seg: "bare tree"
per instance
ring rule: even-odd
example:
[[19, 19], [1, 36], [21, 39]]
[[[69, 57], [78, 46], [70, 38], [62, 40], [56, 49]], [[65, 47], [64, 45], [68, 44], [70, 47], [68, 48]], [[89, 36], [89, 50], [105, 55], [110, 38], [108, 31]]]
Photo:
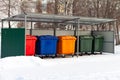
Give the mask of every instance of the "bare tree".
[[[36, 3], [36, 7], [35, 12], [38, 13], [42, 13], [42, 1], [41, 0], [37, 0]], [[41, 27], [42, 29], [41, 22], [36, 22], [35, 27], [36, 28], [40, 29]]]
[[[17, 13], [19, 5], [19, 0], [0, 0], [0, 12], [3, 16], [7, 17], [11, 17], [9, 16], [14, 15]], [[8, 23], [9, 29], [11, 27], [10, 20]], [[5, 17], [1, 17], [3, 18]]]
[[54, 0], [52, 2], [51, 0], [47, 2], [47, 13], [50, 14], [54, 14], [55, 12], [55, 4]]
[[[30, 12], [34, 12], [33, 8], [34, 8], [33, 4], [34, 6], [34, 1], [32, 0], [22, 0], [19, 2], [19, 6], [18, 13], [22, 14], [21, 13], [25, 14]], [[19, 22], [17, 25], [17, 27], [24, 27], [24, 22]], [[29, 28], [30, 24], [28, 22], [27, 24], [27, 28]]]
[[[117, 37], [116, 39], [118, 39], [116, 42], [119, 43], [119, 26], [120, 24], [119, 25], [120, 21], [120, 0], [74, 0], [73, 3], [73, 15], [84, 16], [92, 17], [105, 18], [114, 18], [118, 20], [116, 26], [115, 33], [117, 34], [116, 38]], [[104, 30], [110, 30], [113, 28], [108, 26], [110, 25], [105, 26], [107, 25], [106, 24], [102, 24], [98, 26], [99, 27], [95, 29]], [[110, 22], [109, 24], [111, 24]], [[94, 28], [93, 26], [92, 28]], [[87, 27], [86, 29], [88, 29]]]

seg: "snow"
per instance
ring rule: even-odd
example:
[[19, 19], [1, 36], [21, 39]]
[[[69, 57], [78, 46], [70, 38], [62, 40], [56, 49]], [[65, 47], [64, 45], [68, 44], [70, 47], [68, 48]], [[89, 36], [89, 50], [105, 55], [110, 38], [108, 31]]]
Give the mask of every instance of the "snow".
[[120, 80], [120, 53], [120, 46], [116, 46], [115, 53], [116, 54], [105, 53], [102, 55], [87, 55], [76, 57], [76, 56], [72, 58], [73, 57], [61, 58], [57, 58], [51, 59], [53, 58], [42, 59], [38, 57], [30, 56], [24, 56], [8, 57], [0, 59], [0, 80]]

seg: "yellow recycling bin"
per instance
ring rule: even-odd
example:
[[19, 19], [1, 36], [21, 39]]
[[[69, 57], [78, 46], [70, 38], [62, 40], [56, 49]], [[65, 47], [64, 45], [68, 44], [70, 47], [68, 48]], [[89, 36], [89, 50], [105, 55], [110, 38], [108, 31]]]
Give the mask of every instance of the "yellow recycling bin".
[[63, 55], [69, 54], [73, 55], [75, 51], [75, 44], [76, 38], [73, 36], [58, 36], [58, 42], [57, 49], [57, 53]]

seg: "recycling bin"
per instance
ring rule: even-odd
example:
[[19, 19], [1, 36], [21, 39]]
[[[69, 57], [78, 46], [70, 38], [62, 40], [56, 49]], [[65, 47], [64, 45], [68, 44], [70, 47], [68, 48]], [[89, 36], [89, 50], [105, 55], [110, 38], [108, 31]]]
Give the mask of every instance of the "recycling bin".
[[35, 46], [37, 38], [34, 36], [26, 35], [26, 56], [30, 56], [35, 55]]
[[64, 54], [62, 55], [69, 54], [74, 54], [75, 50], [75, 44], [76, 38], [73, 36], [58, 36], [59, 41], [58, 39], [57, 53], [60, 54]]
[[80, 37], [79, 40], [79, 51], [82, 52], [92, 52], [93, 39], [94, 38], [90, 35], [85, 35], [81, 36], [78, 37]]
[[56, 53], [56, 51], [57, 47], [56, 49], [57, 45], [58, 38], [54, 36], [50, 35], [41, 35], [43, 36], [39, 36], [37, 37], [36, 50], [36, 54], [43, 56], [48, 56], [46, 55], [51, 56], [52, 55], [53, 56], [54, 55], [55, 57]]
[[93, 44], [93, 52], [101, 52], [102, 54], [103, 45], [104, 37], [101, 35], [93, 35], [94, 39]]

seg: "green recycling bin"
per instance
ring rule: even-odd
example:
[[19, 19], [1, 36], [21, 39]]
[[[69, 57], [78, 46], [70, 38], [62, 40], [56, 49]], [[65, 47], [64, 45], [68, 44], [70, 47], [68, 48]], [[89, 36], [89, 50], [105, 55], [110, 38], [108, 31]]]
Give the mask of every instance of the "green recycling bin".
[[94, 39], [93, 44], [93, 52], [98, 52], [102, 53], [103, 45], [104, 37], [101, 35], [93, 35]]
[[93, 37], [90, 35], [83, 35], [85, 36], [80, 36], [79, 41], [79, 51], [82, 52], [92, 52]]

